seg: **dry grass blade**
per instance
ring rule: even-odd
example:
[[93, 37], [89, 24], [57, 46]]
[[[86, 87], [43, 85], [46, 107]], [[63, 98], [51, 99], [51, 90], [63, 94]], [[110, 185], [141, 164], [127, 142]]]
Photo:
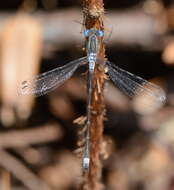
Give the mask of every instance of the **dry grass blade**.
[[24, 130], [6, 132], [2, 133], [0, 133], [0, 147], [3, 148], [10, 148], [23, 147], [28, 146], [32, 144], [36, 144], [43, 143], [56, 140], [62, 137], [62, 133], [59, 127], [58, 126], [50, 125], [47, 126], [42, 126], [37, 128]]
[[31, 111], [33, 102], [33, 98], [30, 96], [22, 96], [19, 98], [18, 90], [18, 85], [22, 79], [26, 77], [28, 78], [38, 73], [39, 63], [41, 55], [42, 41], [42, 30], [40, 25], [35, 19], [24, 14], [19, 14], [7, 20], [2, 32], [1, 37], [1, 78], [2, 76], [1, 82], [2, 86], [1, 87], [1, 96], [2, 106], [1, 115], [1, 119], [4, 125], [8, 126], [13, 125], [16, 120], [14, 111], [17, 113], [18, 118], [24, 119], [27, 118]]
[[18, 160], [8, 153], [2, 149], [0, 149], [0, 165], [6, 169], [10, 172], [17, 178], [27, 187], [32, 190], [50, 190], [50, 187], [46, 184], [33, 173], [24, 165]]

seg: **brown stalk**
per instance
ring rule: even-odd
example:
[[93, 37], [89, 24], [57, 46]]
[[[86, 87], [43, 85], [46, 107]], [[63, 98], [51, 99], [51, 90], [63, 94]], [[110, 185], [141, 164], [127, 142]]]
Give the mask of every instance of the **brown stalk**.
[[[107, 42], [107, 46], [111, 46], [116, 45], [122, 48], [128, 47], [132, 48], [136, 47], [140, 47], [144, 50], [153, 51], [159, 51], [163, 50], [166, 46], [166, 41], [168, 44], [173, 37], [172, 33], [167, 33], [166, 28], [165, 28], [168, 24], [168, 20], [160, 18], [165, 16], [164, 13], [160, 13], [160, 17], [154, 15], [150, 15], [145, 12], [143, 8], [139, 7], [127, 9], [121, 11], [117, 10], [107, 10], [107, 17], [106, 22], [108, 26], [105, 28], [109, 31], [106, 31], [106, 40], [109, 32], [113, 27], [113, 31], [111, 37]], [[74, 9], [60, 9], [57, 11], [47, 13], [38, 11], [31, 15], [34, 19], [39, 21], [42, 26], [44, 35], [43, 34], [44, 45], [43, 43], [44, 52], [44, 56], [51, 56], [54, 49], [62, 49], [66, 48], [75, 44], [80, 46], [83, 40], [82, 35], [79, 35], [79, 31], [81, 30], [81, 26], [77, 23], [81, 15], [81, 10], [72, 8]], [[1, 24], [0, 32], [2, 32], [9, 17], [13, 17], [15, 14], [4, 12], [0, 14], [0, 26]], [[174, 15], [168, 15], [169, 20], [173, 21]], [[171, 26], [170, 30], [174, 29], [174, 25], [169, 25]], [[62, 23], [70, 23], [67, 25], [62, 25]], [[54, 31], [54, 33], [50, 33], [49, 31]], [[174, 13], [174, 6], [172, 10]], [[10, 29], [12, 28], [10, 24]]]
[[[91, 159], [90, 163], [90, 167], [88, 171], [84, 173], [84, 182], [83, 189], [98, 190], [102, 189], [102, 185], [100, 181], [101, 177], [101, 173], [102, 167], [100, 159], [101, 145], [103, 137], [103, 133], [104, 123], [103, 125], [105, 107], [104, 102], [104, 95], [103, 91], [104, 87], [105, 75], [104, 66], [102, 67], [100, 66], [104, 63], [103, 62], [101, 63], [97, 63], [95, 70], [94, 83], [93, 95], [92, 104], [92, 113], [91, 117], [90, 134], [90, 144], [91, 142], [90, 149], [90, 155]], [[104, 27], [102, 18], [104, 11], [104, 7], [103, 0], [83, 0], [84, 23], [86, 29], [94, 28], [102, 30], [104, 30]], [[105, 47], [102, 39], [101, 45], [99, 53], [100, 58], [105, 58]]]
[[39, 178], [29, 169], [22, 163], [19, 161], [13, 156], [6, 151], [0, 148], [0, 166], [1, 166], [11, 173], [25, 185], [28, 189], [33, 190], [51, 190], [51, 188], [43, 181]]
[[29, 146], [33, 144], [39, 144], [43, 143], [57, 140], [61, 138], [63, 134], [59, 127], [60, 126], [52, 125], [47, 125], [45, 126], [41, 126], [36, 128], [30, 129], [21, 130], [17, 130], [1, 133], [0, 134], [0, 148], [16, 148], [25, 147]]

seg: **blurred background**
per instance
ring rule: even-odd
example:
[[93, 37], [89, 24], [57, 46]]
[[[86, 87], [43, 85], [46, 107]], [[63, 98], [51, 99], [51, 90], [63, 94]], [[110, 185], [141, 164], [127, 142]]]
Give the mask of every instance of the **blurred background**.
[[[20, 82], [35, 75], [63, 65], [70, 61], [85, 55], [84, 46], [82, 9], [80, 0], [7, 0], [0, 3], [0, 110], [0, 189], [5, 190], [48, 190], [76, 190], [81, 182], [81, 161], [73, 152], [78, 149], [77, 145], [78, 137], [78, 126], [72, 121], [86, 114], [86, 81], [85, 68], [79, 69], [74, 76], [63, 85], [47, 95], [37, 98], [30, 96], [20, 96], [18, 92]], [[124, 95], [108, 81], [105, 88], [106, 116], [103, 146], [103, 151], [101, 157], [103, 165], [103, 173], [102, 182], [108, 190], [174, 190], [174, 184], [174, 65], [174, 3], [170, 0], [104, 0], [106, 13], [103, 17], [106, 29], [106, 52], [108, 59], [120, 67], [157, 84], [165, 90], [167, 97], [165, 105], [159, 109], [157, 105], [145, 106], [143, 99], [129, 99]]]

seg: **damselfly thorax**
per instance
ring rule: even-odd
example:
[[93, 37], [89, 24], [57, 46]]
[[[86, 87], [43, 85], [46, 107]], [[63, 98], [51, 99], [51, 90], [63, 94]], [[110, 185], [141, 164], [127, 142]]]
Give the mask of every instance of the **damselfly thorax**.
[[89, 65], [89, 71], [93, 72], [94, 71], [95, 65], [97, 58], [100, 48], [101, 41], [103, 36], [104, 36], [104, 32], [102, 30], [98, 30], [94, 28], [90, 29], [88, 29], [84, 31], [84, 36], [87, 38], [86, 45], [87, 56]]

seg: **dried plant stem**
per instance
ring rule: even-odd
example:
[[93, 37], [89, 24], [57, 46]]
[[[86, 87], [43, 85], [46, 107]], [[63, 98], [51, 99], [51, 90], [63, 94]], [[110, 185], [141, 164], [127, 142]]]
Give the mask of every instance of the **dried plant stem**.
[[19, 130], [15, 130], [13, 131], [0, 133], [0, 148], [13, 148], [26, 147], [33, 144], [39, 144], [43, 143], [57, 140], [61, 138], [63, 134], [62, 133], [58, 125], [48, 125], [44, 126], [39, 126], [32, 129]]
[[[113, 10], [114, 11], [107, 10], [107, 17], [106, 22], [109, 26], [105, 28], [109, 31], [113, 28], [112, 35], [106, 46], [121, 45], [120, 48], [129, 47], [131, 48], [136, 46], [140, 46], [144, 50], [157, 51], [162, 51], [166, 47], [166, 43], [169, 39], [173, 39], [172, 33], [166, 33], [164, 26], [167, 26], [167, 19], [162, 19], [154, 15], [150, 15], [145, 12], [144, 9], [139, 8], [135, 8], [127, 9], [121, 11]], [[81, 28], [80, 24], [73, 22], [78, 21], [81, 16], [81, 11], [78, 9], [69, 9], [60, 9], [57, 11], [47, 13], [39, 12], [32, 14], [32, 17], [39, 21], [42, 25], [44, 36], [44, 45], [43, 43], [44, 52], [48, 52], [42, 56], [51, 55], [47, 53], [52, 53], [52, 48], [47, 48], [48, 46], [53, 48], [64, 49], [68, 47], [73, 44], [81, 44], [83, 40], [82, 35], [78, 35]], [[9, 18], [15, 15], [5, 12], [0, 12], [0, 26], [1, 24], [0, 33], [4, 28], [5, 24]], [[172, 21], [174, 17], [172, 14], [169, 18]], [[62, 25], [62, 23], [67, 23], [69, 24]], [[174, 26], [170, 29], [174, 30]], [[174, 14], [174, 7], [172, 10]], [[108, 36], [107, 31], [106, 32], [106, 36]], [[49, 31], [55, 31], [53, 33]], [[161, 16], [164, 15], [160, 13]], [[136, 21], [138, 18], [138, 22]]]
[[[89, 171], [84, 173], [85, 182], [83, 188], [83, 189], [98, 190], [102, 189], [102, 186], [100, 182], [101, 174], [101, 167], [100, 156], [101, 144], [103, 136], [103, 130], [104, 124], [103, 126], [104, 112], [105, 110], [103, 93], [105, 77], [104, 67], [100, 67], [102, 63], [97, 63], [95, 70], [95, 72], [92, 97], [92, 112], [90, 118], [91, 118], [90, 127], [90, 160], [91, 158]], [[86, 29], [95, 28], [100, 30], [104, 30], [103, 22], [102, 20], [102, 16], [104, 12], [103, 4], [103, 0], [85, 0], [83, 1], [84, 5], [84, 24]], [[104, 43], [102, 43], [100, 49], [99, 54], [101, 58], [105, 58], [105, 50]]]
[[51, 188], [43, 181], [39, 178], [23, 164], [6, 151], [2, 149], [0, 149], [0, 166], [1, 166], [10, 172], [24, 184], [28, 189], [35, 190], [50, 190]]
[[2, 183], [1, 186], [2, 190], [11, 190], [12, 189], [11, 184], [11, 175], [8, 171], [4, 170], [2, 172], [2, 177], [1, 175], [2, 179]]

